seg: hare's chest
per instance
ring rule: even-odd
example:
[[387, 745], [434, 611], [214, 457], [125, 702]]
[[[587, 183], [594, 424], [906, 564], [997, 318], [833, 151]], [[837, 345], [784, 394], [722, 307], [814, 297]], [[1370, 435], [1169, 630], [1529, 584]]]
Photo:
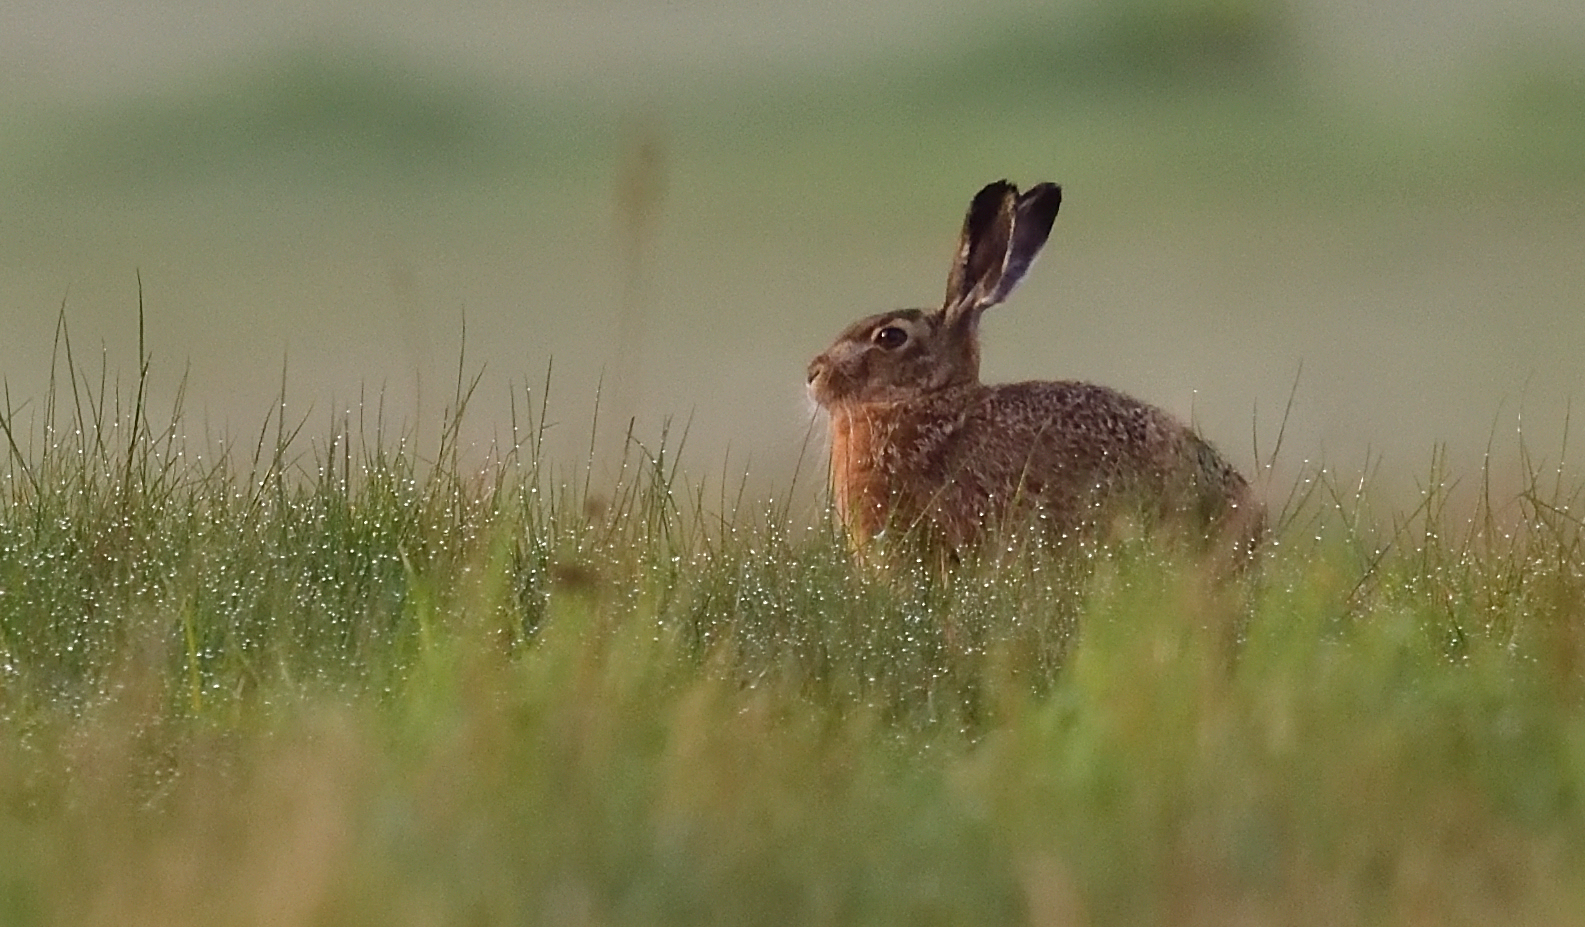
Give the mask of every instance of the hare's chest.
[[938, 499], [948, 475], [943, 472], [943, 453], [951, 444], [950, 435], [936, 431], [890, 409], [884, 414], [865, 414], [869, 411], [861, 407], [833, 414], [831, 440], [831, 483], [837, 511], [849, 530], [867, 538], [883, 530], [889, 519], [900, 518], [911, 521], [919, 516], [929, 500]]
[[860, 411], [854, 410], [833, 414], [831, 438], [831, 488], [838, 515], [849, 529], [864, 538], [882, 531], [890, 507], [891, 487], [895, 481], [892, 448], [885, 429]]

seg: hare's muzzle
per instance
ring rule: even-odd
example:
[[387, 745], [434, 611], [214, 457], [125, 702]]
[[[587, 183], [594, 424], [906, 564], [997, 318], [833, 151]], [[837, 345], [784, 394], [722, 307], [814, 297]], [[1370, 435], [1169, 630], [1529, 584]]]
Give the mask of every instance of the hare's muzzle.
[[812, 386], [825, 373], [827, 366], [825, 355], [820, 355], [811, 361], [806, 372], [806, 384]]
[[806, 373], [806, 386], [809, 396], [814, 400], [816, 404], [824, 406], [831, 400], [831, 385], [832, 364], [827, 354], [821, 354], [812, 360], [808, 366]]

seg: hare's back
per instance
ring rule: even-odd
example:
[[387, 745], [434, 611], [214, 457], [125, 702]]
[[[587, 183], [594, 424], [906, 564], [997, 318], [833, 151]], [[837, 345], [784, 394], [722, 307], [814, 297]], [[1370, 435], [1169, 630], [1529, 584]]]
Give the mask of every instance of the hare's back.
[[1209, 495], [1205, 502], [1228, 501], [1241, 490], [1227, 479], [1241, 481], [1210, 446], [1167, 412], [1113, 389], [1077, 381], [1033, 381], [982, 388], [962, 419], [955, 450], [956, 472], [976, 475], [967, 491], [993, 496], [1017, 495], [1043, 498], [1058, 509], [1084, 510], [1110, 496], [1139, 494], [1171, 504], [1182, 504], [1184, 491]]
[[1252, 526], [1260, 521], [1259, 508], [1244, 477], [1210, 444], [1166, 411], [1110, 388], [1074, 381], [1038, 381], [983, 388], [964, 422], [960, 452], [977, 458], [977, 464], [964, 458], [964, 470], [983, 474], [977, 490], [993, 495], [1015, 489], [1018, 494], [1040, 498], [1057, 511], [1083, 511], [1114, 497], [1130, 497], [1140, 503], [1196, 512], [1206, 521], [1221, 521], [1244, 509]]
[[1009, 456], [1022, 459], [1019, 466], [1045, 461], [1069, 467], [1086, 462], [1111, 468], [1176, 463], [1189, 449], [1191, 433], [1187, 427], [1161, 409], [1111, 388], [1078, 381], [1031, 381], [984, 388], [966, 424], [989, 442], [1005, 446]]

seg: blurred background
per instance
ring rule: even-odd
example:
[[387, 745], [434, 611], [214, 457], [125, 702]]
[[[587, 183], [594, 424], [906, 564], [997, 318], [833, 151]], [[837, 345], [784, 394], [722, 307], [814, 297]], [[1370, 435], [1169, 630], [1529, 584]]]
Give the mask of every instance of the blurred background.
[[1245, 468], [1273, 442], [1292, 392], [1283, 459], [1288, 473], [1316, 459], [1345, 472], [1377, 466], [1393, 491], [1412, 492], [1438, 447], [1468, 479], [1491, 443], [1503, 473], [1517, 465], [1517, 430], [1536, 457], [1556, 462], [1585, 366], [1585, 5], [1573, 0], [1420, 3], [1409, 0], [982, 0], [978, 3], [729, 0], [367, 3], [8, 0], [0, 11], [0, 368], [20, 423], [39, 410], [62, 304], [79, 358], [129, 381], [136, 372], [139, 274], [159, 406], [186, 376], [188, 428], [251, 442], [285, 379], [288, 414], [322, 435], [331, 421], [382, 404], [387, 424], [432, 434], [451, 399], [466, 318], [466, 370], [484, 370], [467, 437], [480, 445], [500, 435], [553, 363], [549, 452], [572, 465], [583, 458], [598, 390], [602, 456], [619, 446], [629, 417], [646, 443], [687, 426], [686, 467], [699, 476], [784, 488], [811, 427], [803, 367], [853, 317], [898, 306], [935, 304], [964, 204], [989, 179], [1062, 182], [1065, 202], [1048, 253], [1013, 300], [986, 319], [986, 379], [1074, 377], [1112, 384], [1188, 417]]

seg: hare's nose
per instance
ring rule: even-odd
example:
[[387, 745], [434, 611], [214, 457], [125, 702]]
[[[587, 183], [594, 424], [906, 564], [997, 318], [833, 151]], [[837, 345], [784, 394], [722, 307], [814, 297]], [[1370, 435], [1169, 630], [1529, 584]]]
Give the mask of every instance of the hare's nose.
[[810, 362], [806, 372], [806, 383], [811, 383], [825, 371], [827, 364], [824, 354]]

